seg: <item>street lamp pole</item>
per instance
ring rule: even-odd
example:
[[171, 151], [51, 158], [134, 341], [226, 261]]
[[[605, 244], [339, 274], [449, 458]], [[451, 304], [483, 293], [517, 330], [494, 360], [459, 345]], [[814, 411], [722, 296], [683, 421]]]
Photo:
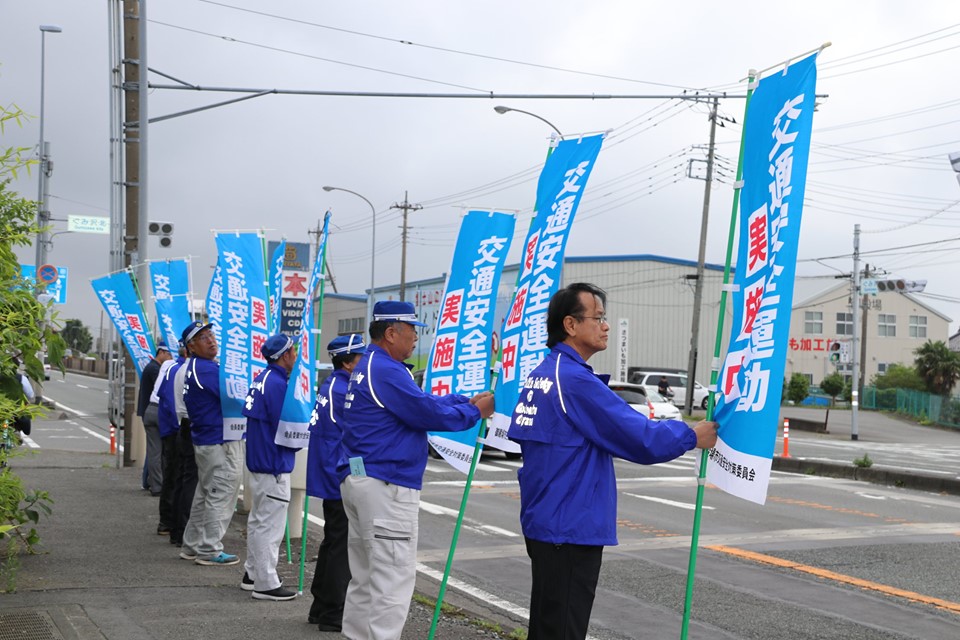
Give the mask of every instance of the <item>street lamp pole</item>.
[[559, 129], [549, 121], [542, 117], [534, 113], [522, 110], [504, 106], [495, 106], [494, 109], [498, 114], [504, 114], [511, 111], [528, 115], [540, 120], [550, 126], [557, 134], [561, 139], [563, 135]]
[[367, 304], [367, 322], [372, 321], [373, 315], [374, 294], [375, 280], [375, 267], [376, 245], [375, 239], [376, 223], [376, 211], [374, 205], [364, 196], [354, 191], [347, 189], [331, 186], [322, 186], [323, 190], [327, 192], [336, 191], [342, 191], [357, 196], [366, 202], [371, 209], [372, 217], [372, 235], [371, 256], [370, 279], [370, 289]]
[[40, 90], [39, 133], [38, 153], [40, 164], [38, 174], [38, 191], [37, 224], [40, 229], [37, 233], [36, 244], [36, 269], [47, 262], [47, 235], [45, 229], [49, 215], [48, 206], [48, 181], [52, 168], [49, 157], [49, 149], [44, 137], [45, 72], [45, 39], [46, 33], [62, 33], [62, 28], [55, 25], [40, 25], [41, 37], [41, 67]]

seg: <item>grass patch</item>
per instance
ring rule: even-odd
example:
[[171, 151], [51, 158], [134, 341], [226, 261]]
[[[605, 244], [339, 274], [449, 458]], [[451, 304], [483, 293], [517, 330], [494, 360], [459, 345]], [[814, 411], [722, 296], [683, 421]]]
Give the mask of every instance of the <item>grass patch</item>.
[[854, 459], [853, 463], [856, 467], [863, 468], [870, 468], [873, 464], [873, 460], [867, 455], [869, 454], [864, 453], [863, 457]]

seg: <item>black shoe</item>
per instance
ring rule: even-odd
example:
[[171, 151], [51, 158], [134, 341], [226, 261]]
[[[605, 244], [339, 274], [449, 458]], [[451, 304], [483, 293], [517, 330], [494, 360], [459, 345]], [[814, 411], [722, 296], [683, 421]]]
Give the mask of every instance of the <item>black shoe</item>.
[[311, 615], [308, 615], [308, 624], [315, 625], [319, 623], [319, 618], [315, 616]]
[[268, 591], [254, 591], [252, 595], [254, 599], [281, 601], [291, 600], [297, 597], [297, 593], [293, 591], [284, 588], [281, 586]]
[[171, 533], [171, 528], [162, 524], [157, 526], [157, 535], [164, 536], [169, 536]]
[[318, 623], [318, 630], [322, 632], [335, 632], [339, 633], [342, 629], [341, 625], [337, 625], [326, 623]]
[[241, 581], [241, 589], [245, 591], [254, 591], [254, 580], [251, 579], [246, 571], [245, 572]]

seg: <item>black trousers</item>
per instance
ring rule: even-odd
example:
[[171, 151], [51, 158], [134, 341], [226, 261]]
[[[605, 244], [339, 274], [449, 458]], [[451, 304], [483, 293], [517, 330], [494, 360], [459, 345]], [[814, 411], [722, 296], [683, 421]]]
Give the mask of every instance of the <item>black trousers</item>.
[[528, 640], [582, 640], [586, 637], [601, 566], [603, 547], [569, 544], [554, 544], [525, 538], [527, 552], [532, 564], [532, 583]]
[[171, 536], [171, 543], [181, 543], [184, 530], [189, 519], [191, 509], [198, 480], [198, 472], [194, 452], [194, 448], [190, 429], [181, 427], [178, 436], [179, 468], [174, 487], [174, 503], [175, 521], [172, 527]]
[[348, 520], [341, 500], [325, 500], [323, 501], [324, 529], [324, 537], [320, 545], [314, 578], [311, 585], [312, 603], [309, 616], [322, 624], [336, 626], [341, 625], [347, 588], [351, 578], [348, 560], [347, 540], [348, 534]]
[[162, 482], [159, 503], [159, 526], [174, 530], [176, 521], [175, 492], [176, 478], [180, 464], [178, 434], [175, 432], [161, 439]]

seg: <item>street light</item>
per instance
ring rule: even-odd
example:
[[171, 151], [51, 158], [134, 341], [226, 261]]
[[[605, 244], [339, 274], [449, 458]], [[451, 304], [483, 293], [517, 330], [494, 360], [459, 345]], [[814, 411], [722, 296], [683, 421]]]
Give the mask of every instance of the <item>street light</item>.
[[373, 317], [375, 264], [376, 246], [375, 239], [376, 217], [376, 211], [374, 205], [364, 196], [354, 191], [347, 189], [331, 186], [322, 186], [323, 190], [327, 192], [336, 191], [341, 191], [355, 195], [365, 201], [370, 207], [372, 215], [372, 247], [371, 256], [370, 289], [367, 307], [367, 322], [371, 322]]
[[46, 225], [48, 201], [47, 179], [52, 170], [44, 135], [45, 68], [45, 39], [46, 33], [62, 33], [62, 28], [55, 25], [40, 25], [41, 37], [41, 63], [39, 129], [39, 142], [38, 153], [40, 164], [38, 174], [38, 195], [37, 224], [40, 229], [37, 233], [36, 264], [37, 269], [46, 262], [47, 246], [46, 232], [42, 230]]
[[550, 126], [562, 139], [563, 135], [559, 129], [549, 121], [542, 117], [534, 113], [522, 110], [504, 106], [495, 106], [494, 109], [498, 114], [503, 114], [512, 111], [528, 115], [538, 119]]

